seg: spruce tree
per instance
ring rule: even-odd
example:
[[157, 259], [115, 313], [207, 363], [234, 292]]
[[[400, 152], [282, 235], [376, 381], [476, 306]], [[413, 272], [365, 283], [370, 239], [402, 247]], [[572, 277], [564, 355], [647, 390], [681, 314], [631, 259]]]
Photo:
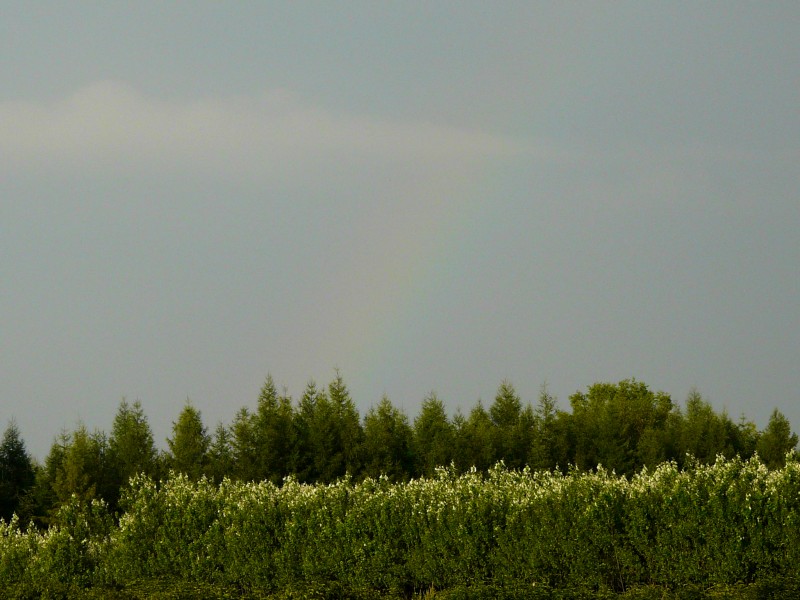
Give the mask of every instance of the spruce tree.
[[278, 395], [272, 376], [268, 375], [259, 396], [257, 409], [252, 421], [255, 450], [256, 454], [255, 477], [260, 480], [268, 480], [278, 484], [290, 473], [294, 441], [292, 400], [286, 393]]
[[765, 464], [772, 469], [784, 467], [787, 453], [795, 451], [798, 443], [798, 435], [792, 432], [789, 421], [778, 409], [774, 409], [770, 417], [767, 427], [762, 433], [757, 443], [757, 452]]
[[494, 456], [491, 461], [503, 460], [507, 468], [520, 469], [525, 466], [531, 439], [532, 411], [525, 412], [522, 403], [513, 386], [509, 381], [503, 381], [499, 388], [494, 401], [489, 410], [489, 415], [492, 423]]
[[213, 440], [210, 444], [208, 453], [209, 461], [208, 475], [218, 484], [226, 477], [233, 478], [234, 464], [231, 441], [231, 435], [229, 429], [219, 422], [214, 433]]
[[[109, 493], [106, 483], [108, 479], [108, 466], [106, 461], [108, 454], [108, 442], [104, 433], [98, 430], [91, 434], [82, 423], [67, 439], [52, 486], [59, 503], [64, 503], [74, 495], [81, 501], [86, 502], [98, 497], [111, 501], [103, 492]], [[54, 452], [61, 453], [59, 448]]]
[[159, 463], [159, 457], [150, 426], [141, 404], [138, 400], [131, 404], [124, 397], [120, 403], [112, 427], [111, 434], [108, 440], [109, 460], [112, 471], [113, 484], [118, 489], [127, 484], [129, 478], [137, 474], [142, 473], [152, 476], [157, 474]]
[[12, 420], [7, 427], [0, 443], [0, 518], [8, 521], [18, 509], [22, 499], [34, 485], [35, 477], [34, 465], [28, 453], [16, 422]]
[[208, 453], [210, 441], [207, 431], [202, 422], [201, 413], [187, 401], [177, 420], [173, 422], [172, 437], [167, 440], [170, 452], [168, 463], [171, 468], [178, 472], [186, 475], [193, 480], [197, 480], [208, 471], [209, 459]]
[[448, 419], [443, 403], [437, 396], [435, 392], [431, 392], [423, 401], [420, 411], [414, 421], [413, 430], [413, 443], [412, 448], [416, 464], [415, 468], [417, 476], [433, 477], [436, 467], [449, 465], [455, 456], [455, 433], [453, 425]]
[[413, 474], [413, 458], [411, 447], [413, 433], [405, 414], [393, 406], [388, 397], [384, 396], [376, 408], [370, 408], [364, 420], [364, 440], [363, 444], [364, 468], [364, 475], [375, 478], [384, 475], [396, 482], [406, 480]]

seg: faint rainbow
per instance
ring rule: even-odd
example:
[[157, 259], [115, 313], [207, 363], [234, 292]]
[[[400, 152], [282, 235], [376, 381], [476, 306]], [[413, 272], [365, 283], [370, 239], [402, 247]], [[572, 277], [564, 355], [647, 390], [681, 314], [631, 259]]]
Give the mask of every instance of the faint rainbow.
[[367, 303], [345, 355], [352, 358], [352, 364], [347, 367], [346, 377], [353, 380], [358, 379], [368, 386], [371, 397], [358, 399], [368, 405], [377, 403], [385, 389], [386, 382], [379, 380], [381, 374], [387, 372], [387, 362], [392, 360], [395, 346], [424, 308], [430, 292], [436, 288], [435, 279], [446, 264], [455, 267], [460, 261], [463, 251], [464, 240], [472, 239], [479, 227], [489, 203], [485, 197], [480, 183], [486, 164], [481, 170], [475, 171], [461, 181], [444, 189], [429, 189], [424, 192], [429, 200], [428, 209], [420, 220], [413, 239], [409, 242], [415, 249], [408, 254], [402, 267], [395, 274], [397, 278], [393, 287], [399, 293], [377, 294]]

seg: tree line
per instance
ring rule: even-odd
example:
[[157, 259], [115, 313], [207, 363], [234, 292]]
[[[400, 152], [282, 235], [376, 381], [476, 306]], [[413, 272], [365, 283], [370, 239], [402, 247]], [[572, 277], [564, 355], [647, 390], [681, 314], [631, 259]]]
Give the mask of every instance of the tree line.
[[428, 394], [413, 422], [385, 396], [361, 418], [340, 372], [325, 388], [310, 381], [298, 401], [277, 389], [272, 376], [267, 376], [254, 409], [242, 407], [229, 425], [220, 424], [210, 433], [200, 413], [188, 400], [173, 425], [166, 451], [159, 451], [140, 402], [121, 401], [109, 434], [80, 425], [73, 431], [59, 434], [42, 464], [30, 458], [15, 421], [10, 422], [0, 443], [0, 516], [8, 521], [15, 511], [22, 521], [47, 526], [59, 507], [74, 496], [83, 501], [101, 498], [116, 512], [122, 490], [131, 476], [142, 472], [156, 479], [166, 478], [171, 470], [195, 479], [281, 482], [289, 475], [303, 483], [330, 483], [348, 474], [356, 480], [385, 476], [395, 483], [433, 475], [437, 467], [451, 465], [461, 473], [474, 468], [483, 473], [500, 460], [510, 469], [592, 470], [600, 466], [626, 476], [671, 460], [681, 469], [690, 462], [712, 464], [717, 456], [749, 458], [757, 453], [769, 468], [780, 468], [799, 442], [784, 414], [774, 410], [764, 431], [743, 416], [735, 423], [723, 410], [720, 414], [694, 389], [681, 407], [662, 391], [654, 392], [644, 383], [631, 378], [617, 383], [596, 383], [569, 397], [570, 411], [562, 410], [544, 385], [536, 403], [524, 403], [510, 382], [502, 381], [488, 409], [479, 400], [466, 416], [459, 411], [451, 418], [435, 393]]

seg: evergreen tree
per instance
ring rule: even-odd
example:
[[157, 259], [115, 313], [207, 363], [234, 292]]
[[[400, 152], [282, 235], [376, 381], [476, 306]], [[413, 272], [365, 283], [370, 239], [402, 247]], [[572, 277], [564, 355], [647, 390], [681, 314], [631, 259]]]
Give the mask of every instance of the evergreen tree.
[[167, 440], [170, 452], [168, 463], [171, 468], [178, 472], [185, 474], [192, 480], [197, 480], [207, 472], [209, 464], [209, 450], [210, 440], [206, 429], [203, 424], [200, 411], [196, 409], [187, 401], [176, 422], [173, 422], [172, 430], [173, 434], [172, 438]]
[[798, 443], [798, 436], [792, 432], [789, 421], [778, 409], [774, 409], [770, 417], [767, 427], [762, 433], [757, 443], [758, 454], [767, 466], [774, 469], [784, 467], [786, 454], [795, 451]]
[[532, 418], [532, 412], [529, 406], [527, 412], [523, 410], [522, 403], [513, 386], [509, 381], [503, 381], [499, 388], [494, 401], [489, 410], [489, 414], [493, 428], [493, 439], [492, 444], [494, 451], [492, 462], [503, 460], [506, 467], [513, 469], [520, 469], [526, 465], [531, 440]]
[[442, 402], [432, 391], [423, 401], [419, 414], [414, 421], [413, 432], [413, 443], [412, 448], [416, 463], [416, 472], [417, 476], [433, 477], [436, 467], [449, 465], [455, 457], [454, 452], [455, 433], [452, 425], [448, 419]]
[[208, 452], [209, 465], [208, 472], [210, 477], [218, 484], [227, 477], [232, 478], [234, 471], [234, 461], [232, 449], [232, 441], [230, 431], [221, 422], [217, 427], [214, 434], [213, 440], [210, 444]]
[[60, 457], [53, 459], [60, 460], [53, 483], [53, 490], [59, 504], [66, 502], [73, 495], [77, 496], [80, 501], [87, 502], [97, 497], [103, 497], [106, 501], [110, 500], [103, 496], [101, 491], [108, 479], [108, 442], [104, 433], [97, 431], [90, 434], [84, 425], [80, 424], [67, 440], [64, 447], [55, 449], [56, 457], [63, 452]]
[[287, 394], [278, 395], [273, 379], [268, 375], [259, 395], [257, 410], [252, 421], [255, 450], [256, 478], [260, 480], [268, 480], [278, 484], [291, 472], [294, 440], [293, 419], [293, 409], [291, 399]]
[[364, 433], [363, 454], [365, 458], [364, 475], [375, 478], [385, 475], [395, 482], [407, 480], [413, 472], [413, 458], [411, 447], [413, 434], [406, 415], [392, 405], [388, 397], [384, 396], [376, 408], [370, 408], [364, 420]]
[[17, 512], [22, 499], [34, 485], [35, 479], [34, 465], [26, 450], [25, 445], [15, 421], [13, 419], [5, 430], [0, 447], [0, 518], [9, 521], [12, 515]]
[[313, 459], [313, 470], [316, 474], [316, 480], [323, 483], [329, 483], [349, 473], [355, 477], [359, 476], [361, 469], [360, 451], [363, 435], [359, 415], [338, 370], [336, 376], [328, 387], [327, 394], [318, 393], [313, 404], [313, 414], [310, 419], [303, 418], [304, 424], [308, 424], [307, 439]]
[[740, 417], [739, 422], [732, 426], [728, 433], [728, 438], [731, 439], [735, 454], [745, 459], [749, 459], [754, 455], [760, 436], [760, 434], [754, 422], [748, 420], [743, 413]]
[[317, 469], [317, 462], [315, 457], [317, 445], [316, 432], [317, 408], [319, 398], [324, 395], [324, 391], [318, 390], [315, 383], [312, 379], [307, 385], [301, 398], [293, 422], [293, 434], [295, 442], [292, 455], [292, 471], [301, 482], [309, 483], [317, 480], [319, 476]]
[[62, 430], [54, 440], [43, 464], [35, 471], [35, 481], [27, 499], [29, 517], [26, 521], [32, 519], [37, 526], [43, 528], [50, 524], [50, 516], [60, 504], [55, 489], [55, 483], [64, 461], [71, 437], [67, 430]]
[[557, 422], [558, 418], [557, 399], [547, 390], [547, 384], [542, 384], [537, 404], [534, 410], [534, 430], [528, 454], [528, 463], [533, 469], [552, 470], [557, 466], [566, 467], [570, 461], [570, 456], [568, 440], [562, 435]]
[[141, 404], [138, 400], [131, 404], [123, 397], [116, 413], [108, 443], [109, 461], [111, 469], [110, 493], [111, 497], [105, 497], [112, 506], [116, 506], [120, 488], [128, 483], [129, 478], [137, 474], [142, 473], [152, 476], [156, 475], [159, 467], [158, 452], [154, 442], [154, 438]]
[[255, 428], [255, 417], [247, 407], [242, 407], [237, 413], [231, 426], [231, 445], [233, 464], [232, 478], [242, 481], [256, 481], [259, 477], [259, 462]]
[[339, 425], [340, 437], [340, 446], [346, 471], [356, 478], [361, 472], [363, 458], [360, 453], [363, 441], [363, 430], [361, 424], [361, 418], [339, 371], [337, 369], [335, 379], [329, 384], [328, 393]]
[[458, 450], [455, 460], [457, 466], [462, 470], [467, 470], [474, 467], [480, 471], [486, 471], [497, 462], [497, 452], [494, 446], [495, 438], [492, 421], [489, 414], [483, 406], [482, 401], [478, 400], [468, 417], [456, 431], [456, 446]]
[[684, 464], [686, 457], [690, 456], [705, 464], [711, 464], [716, 460], [716, 456], [725, 452], [727, 445], [727, 436], [724, 421], [714, 411], [710, 403], [706, 401], [696, 389], [692, 389], [687, 397], [685, 415], [680, 424], [678, 464]]

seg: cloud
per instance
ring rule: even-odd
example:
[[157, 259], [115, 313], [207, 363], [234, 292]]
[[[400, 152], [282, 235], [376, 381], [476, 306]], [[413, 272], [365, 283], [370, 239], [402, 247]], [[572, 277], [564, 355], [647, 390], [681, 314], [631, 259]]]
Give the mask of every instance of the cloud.
[[279, 169], [284, 170], [314, 162], [408, 161], [434, 163], [459, 163], [525, 152], [525, 147], [514, 140], [484, 132], [420, 122], [395, 121], [362, 115], [338, 114], [304, 101], [289, 91], [277, 89], [254, 96], [236, 96], [183, 101], [158, 99], [144, 94], [124, 82], [104, 81], [87, 86], [56, 102], [0, 102], [0, 156], [7, 167], [18, 169], [103, 167], [124, 170], [173, 168], [211, 170], [238, 176]]

